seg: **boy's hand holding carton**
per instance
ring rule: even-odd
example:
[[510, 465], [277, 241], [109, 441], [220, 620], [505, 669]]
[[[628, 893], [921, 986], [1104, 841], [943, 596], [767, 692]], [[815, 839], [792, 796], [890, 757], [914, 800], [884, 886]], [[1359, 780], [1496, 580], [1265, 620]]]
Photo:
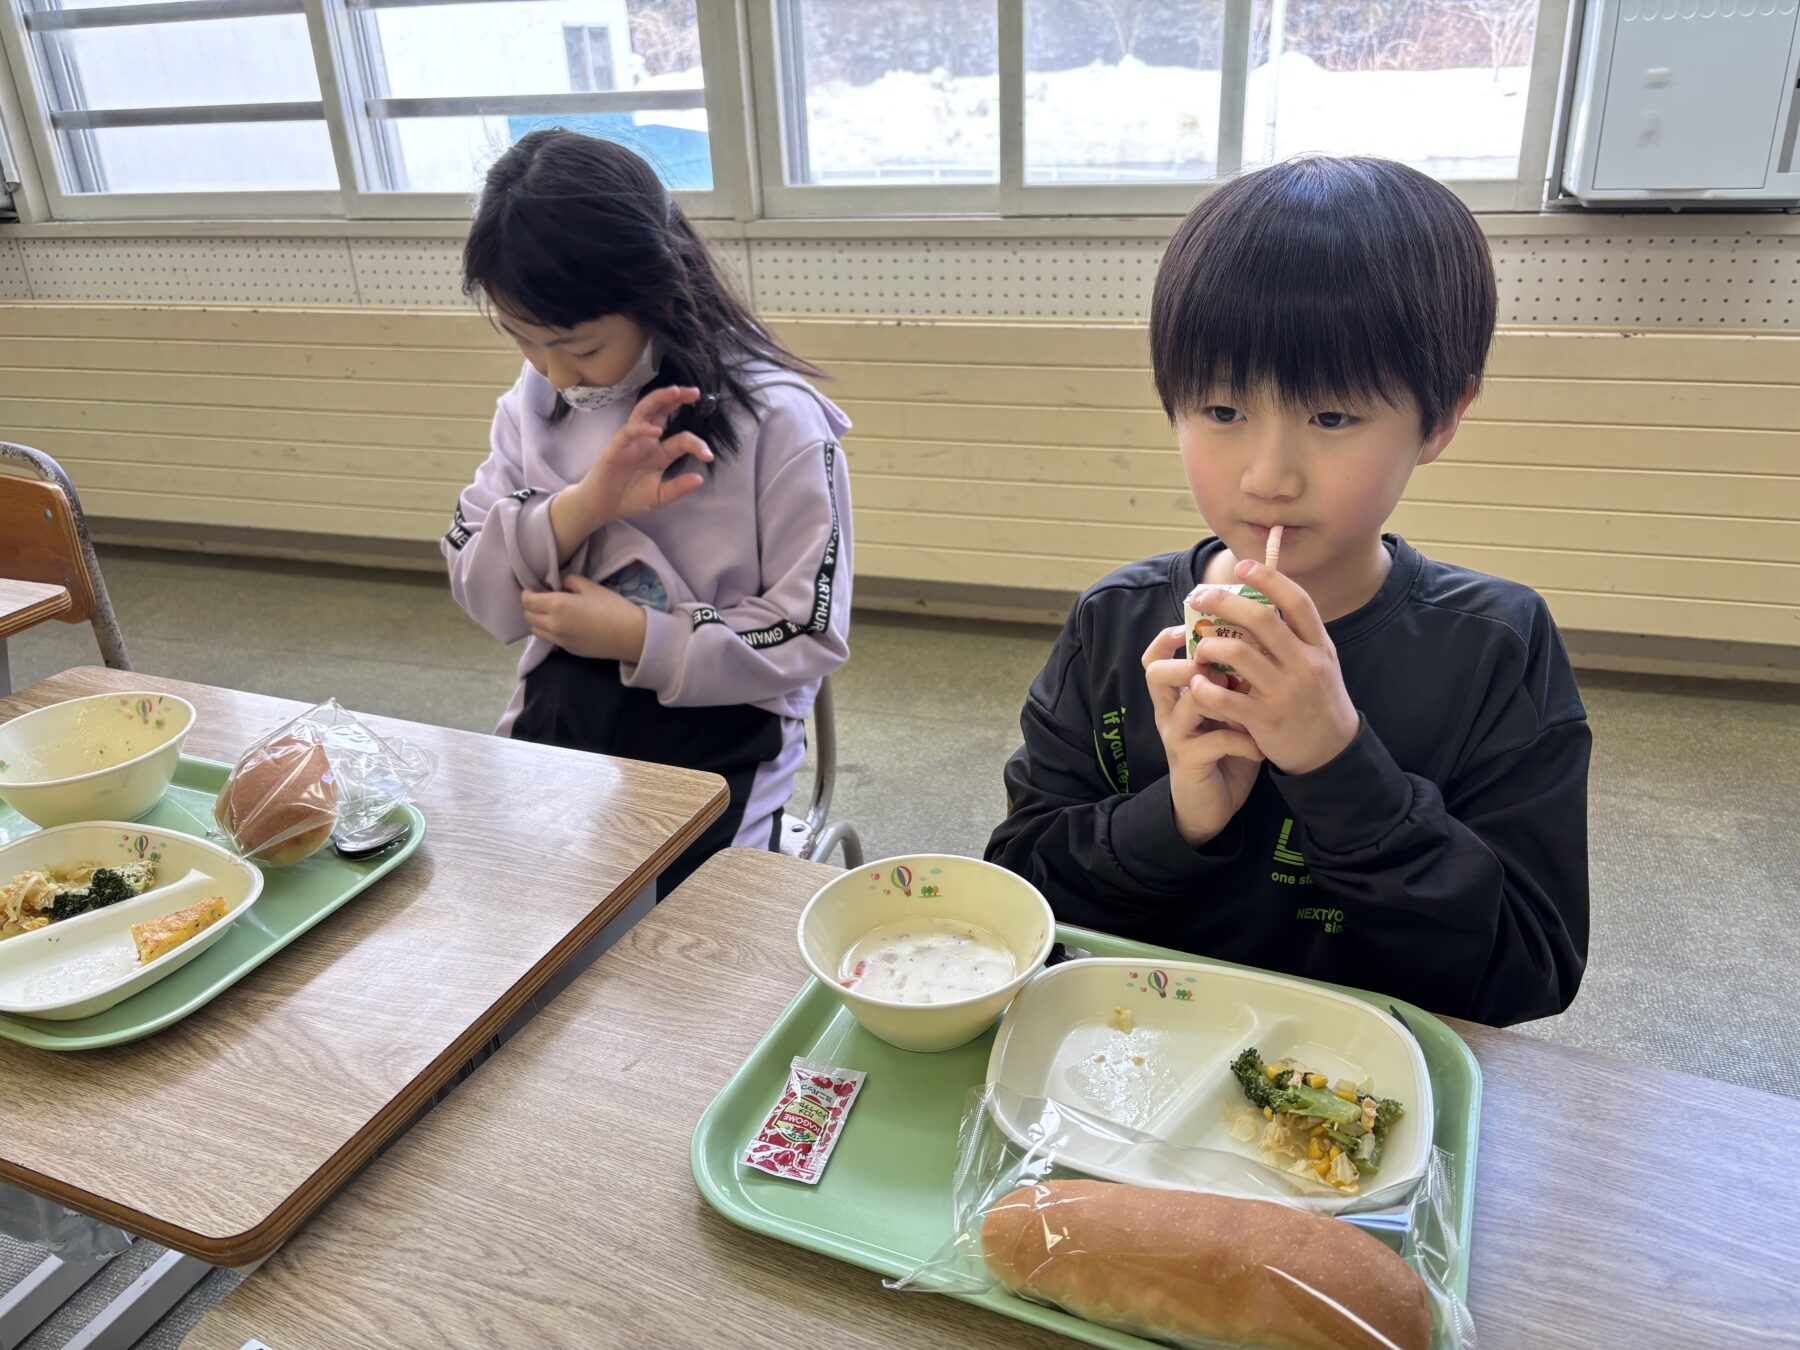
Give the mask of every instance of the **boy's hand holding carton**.
[[[1193, 847], [1218, 834], [1245, 801], [1265, 758], [1288, 774], [1305, 774], [1329, 762], [1349, 744], [1359, 728], [1359, 716], [1346, 691], [1333, 646], [1318, 611], [1304, 589], [1277, 570], [1283, 528], [1275, 526], [1270, 533], [1265, 563], [1242, 559], [1235, 567], [1241, 586], [1200, 586], [1187, 598], [1184, 629], [1163, 632], [1145, 654], [1146, 676], [1157, 712], [1157, 723], [1171, 767], [1171, 789], [1177, 828]], [[1188, 660], [1171, 659], [1184, 643]]]
[[1246, 637], [1204, 636], [1195, 646], [1195, 660], [1230, 665], [1248, 686], [1237, 690], [1196, 671], [1191, 687], [1194, 705], [1212, 720], [1244, 728], [1263, 757], [1290, 776], [1309, 773], [1334, 759], [1355, 737], [1361, 720], [1345, 688], [1334, 645], [1310, 596], [1295, 581], [1262, 563], [1244, 559], [1237, 564], [1235, 575], [1268, 598], [1260, 601], [1216, 587], [1203, 587], [1192, 597], [1195, 608], [1218, 616]]
[[1199, 701], [1198, 687], [1214, 688], [1210, 672], [1195, 672], [1195, 662], [1182, 654], [1187, 635], [1183, 627], [1164, 630], [1147, 648], [1142, 658], [1158, 731], [1168, 760], [1171, 793], [1177, 829], [1190, 847], [1198, 847], [1221, 832], [1241, 808], [1257, 778], [1263, 757], [1252, 737], [1239, 727], [1217, 725]]

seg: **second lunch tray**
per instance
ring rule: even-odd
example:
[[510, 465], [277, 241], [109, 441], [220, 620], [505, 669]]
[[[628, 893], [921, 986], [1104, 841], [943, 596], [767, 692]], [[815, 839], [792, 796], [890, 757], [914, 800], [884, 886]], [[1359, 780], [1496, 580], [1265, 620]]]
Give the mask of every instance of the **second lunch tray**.
[[[402, 844], [375, 858], [347, 862], [329, 848], [290, 868], [264, 868], [265, 887], [255, 905], [212, 947], [175, 972], [103, 1013], [77, 1020], [55, 1021], [0, 1014], [0, 1037], [48, 1050], [89, 1050], [122, 1044], [154, 1034], [194, 1012], [407, 859], [419, 847], [425, 832], [425, 820], [412, 805], [402, 805], [389, 818], [408, 820], [412, 831]], [[214, 803], [230, 772], [230, 765], [183, 755], [168, 793], [138, 822], [148, 831], [160, 830], [205, 838], [213, 823]], [[0, 803], [0, 844], [33, 833], [37, 827]]]
[[[864, 1031], [826, 986], [810, 979], [701, 1117], [692, 1139], [691, 1166], [700, 1191], [717, 1211], [741, 1226], [893, 1278], [911, 1271], [938, 1250], [952, 1232], [951, 1186], [961, 1120], [969, 1090], [985, 1081], [994, 1031], [955, 1051], [930, 1055], [900, 1051]], [[739, 1156], [779, 1094], [795, 1055], [868, 1073], [863, 1091], [818, 1186], [805, 1186], [738, 1165]], [[1481, 1072], [1468, 1046], [1445, 1024], [1415, 1006], [1365, 991], [1324, 984], [1392, 1012], [1409, 1028], [1423, 1051], [1432, 1084], [1435, 1115], [1433, 1143], [1452, 1157], [1460, 1245], [1449, 1283], [1466, 1303], [1481, 1090]], [[1092, 1345], [1147, 1348], [1151, 1343], [996, 1290], [965, 1300]], [[1058, 927], [1059, 940], [1099, 957], [1218, 962], [1072, 927]]]

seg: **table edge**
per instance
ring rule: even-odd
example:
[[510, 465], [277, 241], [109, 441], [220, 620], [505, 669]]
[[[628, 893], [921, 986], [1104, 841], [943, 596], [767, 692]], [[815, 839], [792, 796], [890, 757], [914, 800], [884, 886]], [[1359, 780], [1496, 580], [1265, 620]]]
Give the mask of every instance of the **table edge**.
[[61, 588], [60, 595], [52, 596], [18, 611], [0, 621], [0, 640], [6, 640], [20, 635], [48, 620], [56, 618], [73, 608], [73, 598], [67, 588]]
[[[664, 845], [639, 865], [605, 900], [578, 923], [451, 1044], [255, 1226], [238, 1233], [215, 1236], [194, 1232], [0, 1159], [0, 1179], [73, 1209], [214, 1265], [246, 1266], [272, 1254], [424, 1109], [427, 1099], [523, 1008], [565, 964], [727, 809], [729, 794], [725, 781], [709, 774], [718, 782], [713, 794]], [[59, 676], [87, 669], [119, 675], [104, 667], [75, 667]], [[246, 692], [221, 688], [228, 695]]]

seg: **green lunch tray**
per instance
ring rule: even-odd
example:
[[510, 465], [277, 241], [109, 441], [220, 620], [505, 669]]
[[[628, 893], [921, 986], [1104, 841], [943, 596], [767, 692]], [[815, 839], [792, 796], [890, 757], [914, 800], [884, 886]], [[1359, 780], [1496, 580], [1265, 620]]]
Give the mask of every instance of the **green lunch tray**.
[[[407, 819], [412, 833], [392, 851], [364, 861], [345, 861], [329, 848], [290, 868], [264, 868], [264, 890], [252, 909], [212, 947], [170, 975], [100, 1014], [61, 1022], [0, 1014], [0, 1037], [47, 1050], [89, 1050], [122, 1044], [154, 1034], [194, 1012], [410, 857], [425, 836], [425, 821], [413, 805], [397, 806], [389, 819]], [[147, 827], [204, 838], [213, 826], [214, 804], [232, 766], [183, 755], [168, 793], [139, 822]], [[39, 828], [0, 804], [0, 843], [11, 842]]]
[[[700, 1118], [692, 1140], [691, 1165], [701, 1195], [723, 1216], [744, 1227], [888, 1276], [903, 1276], [932, 1255], [951, 1235], [953, 1216], [950, 1195], [959, 1129], [968, 1091], [985, 1081], [994, 1031], [955, 1051], [927, 1055], [898, 1050], [863, 1030], [827, 987], [810, 979]], [[863, 1092], [818, 1185], [806, 1186], [739, 1165], [739, 1158], [781, 1090], [796, 1055], [868, 1073]], [[1449, 1283], [1466, 1302], [1481, 1094], [1481, 1072], [1469, 1048], [1449, 1027], [1420, 1008], [1367, 991], [1314, 982], [1386, 1009], [1400, 1017], [1421, 1046], [1433, 1086], [1434, 1144], [1452, 1156], [1460, 1245]], [[1144, 1348], [1152, 1343], [995, 1290], [961, 1299], [1092, 1345]], [[1100, 956], [1227, 964], [1077, 928], [1058, 926], [1058, 940]]]

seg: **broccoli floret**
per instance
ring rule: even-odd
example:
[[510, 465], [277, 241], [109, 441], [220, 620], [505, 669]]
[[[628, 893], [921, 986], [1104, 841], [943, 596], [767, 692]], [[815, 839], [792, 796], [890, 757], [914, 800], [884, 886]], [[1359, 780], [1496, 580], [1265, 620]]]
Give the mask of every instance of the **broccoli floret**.
[[94, 873], [86, 886], [62, 891], [53, 902], [52, 920], [59, 921], [108, 906], [133, 897], [141, 892], [120, 871], [109, 868], [98, 868]]
[[109, 868], [96, 869], [88, 887], [92, 908], [101, 908], [135, 896], [139, 891], [120, 871]]
[[1233, 1060], [1232, 1069], [1251, 1104], [1278, 1114], [1286, 1113], [1319, 1117], [1327, 1121], [1348, 1124], [1361, 1117], [1361, 1107], [1322, 1089], [1316, 1089], [1294, 1081], [1296, 1074], [1292, 1069], [1283, 1069], [1271, 1079], [1258, 1049], [1252, 1046]]
[[1258, 1108], [1272, 1108], [1271, 1096], [1274, 1084], [1266, 1075], [1266, 1066], [1257, 1048], [1251, 1047], [1242, 1052], [1232, 1063], [1231, 1070], [1238, 1079], [1246, 1097]]
[[1377, 1104], [1375, 1130], [1376, 1134], [1385, 1134], [1404, 1114], [1404, 1109], [1400, 1103], [1393, 1099], [1380, 1099]]

